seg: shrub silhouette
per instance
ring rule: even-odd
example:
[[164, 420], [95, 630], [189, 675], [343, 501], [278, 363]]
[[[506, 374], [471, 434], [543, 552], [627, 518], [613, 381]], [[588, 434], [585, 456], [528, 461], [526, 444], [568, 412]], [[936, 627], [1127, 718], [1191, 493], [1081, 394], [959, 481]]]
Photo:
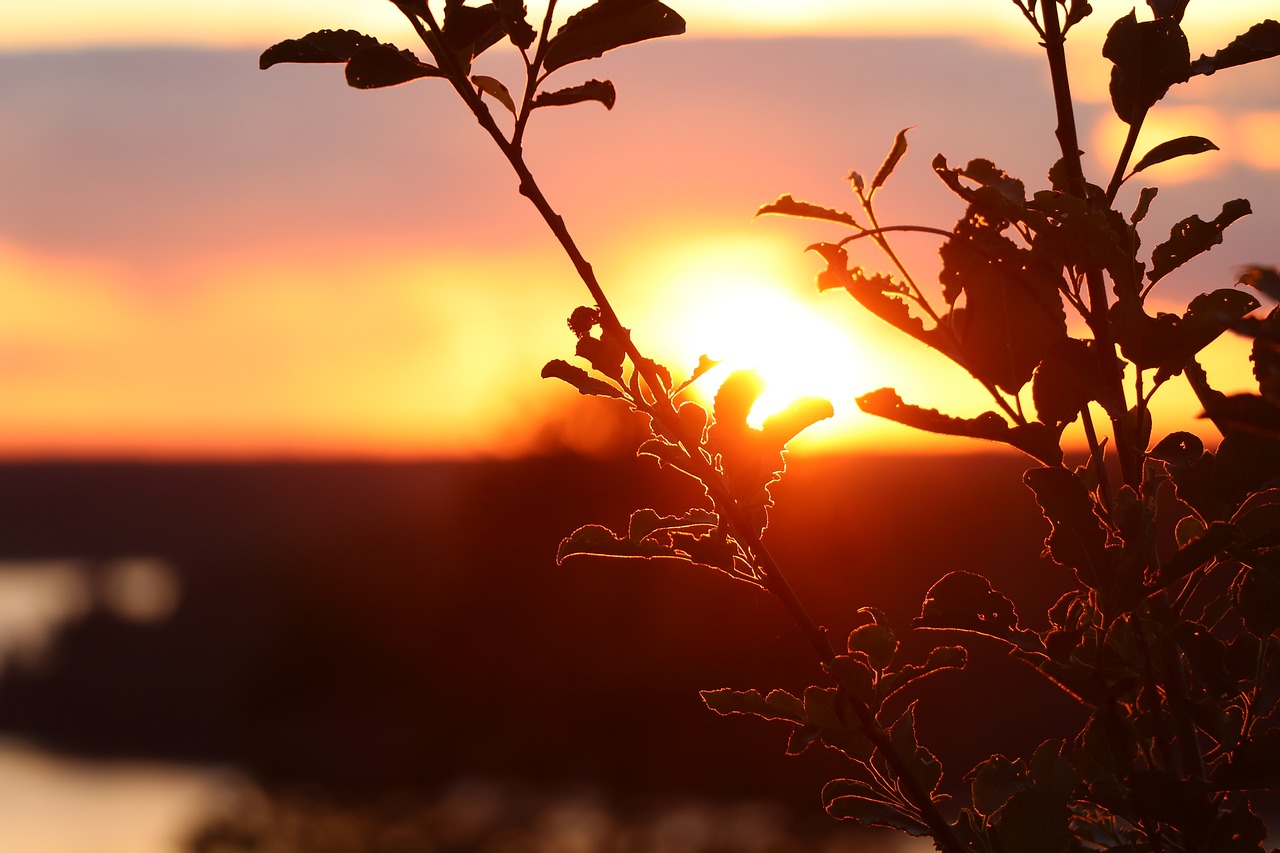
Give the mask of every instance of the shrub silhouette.
[[[938, 643], [917, 663], [900, 660], [898, 637], [875, 609], [838, 647], [809, 616], [763, 541], [787, 442], [833, 410], [825, 400], [801, 400], [754, 429], [746, 418], [761, 389], [754, 375], [732, 373], [716, 393], [710, 413], [683, 393], [715, 364], [705, 356], [683, 381], [642, 353], [524, 160], [522, 144], [532, 115], [543, 107], [615, 102], [614, 84], [596, 79], [549, 89], [552, 73], [626, 45], [683, 32], [684, 20], [658, 0], [600, 0], [568, 17], [554, 33], [555, 0], [536, 29], [519, 0], [496, 0], [477, 6], [446, 0], [440, 13], [421, 0], [395, 0], [433, 61], [356, 32], [324, 30], [268, 48], [260, 62], [343, 63], [350, 86], [373, 89], [432, 77], [450, 84], [516, 172], [521, 188], [573, 263], [592, 300], [568, 317], [578, 363], [554, 359], [542, 371], [588, 395], [611, 399], [644, 417], [650, 433], [637, 452], [702, 485], [706, 501], [674, 516], [638, 509], [624, 532], [590, 524], [564, 538], [558, 560], [590, 555], [677, 560], [718, 570], [774, 594], [795, 620], [821, 664], [822, 681], [801, 692], [712, 690], [702, 696], [716, 713], [756, 715], [791, 727], [788, 753], [822, 745], [847, 755], [850, 775], [827, 784], [822, 799], [831, 815], [929, 837], [943, 851], [1189, 850], [1260, 851], [1267, 834], [1253, 801], [1280, 778], [1280, 312], [1258, 315], [1259, 295], [1280, 300], [1280, 272], [1262, 265], [1243, 271], [1238, 284], [1195, 297], [1181, 313], [1149, 313], [1148, 298], [1164, 279], [1223, 239], [1225, 228], [1252, 210], [1245, 199], [1228, 200], [1210, 220], [1188, 215], [1148, 255], [1138, 233], [1157, 192], [1144, 187], [1119, 207], [1125, 185], [1154, 164], [1215, 150], [1214, 142], [1196, 135], [1167, 140], [1133, 160], [1143, 122], [1173, 86], [1280, 54], [1280, 22], [1265, 20], [1213, 54], [1193, 59], [1180, 23], [1189, 0], [1150, 0], [1152, 20], [1128, 13], [1111, 26], [1104, 45], [1113, 110], [1130, 130], [1106, 185], [1089, 182], [1079, 148], [1064, 43], [1092, 11], [1085, 0], [1013, 0], [1046, 52], [1060, 146], [1045, 188], [1034, 190], [984, 158], [954, 167], [940, 154], [931, 165], [964, 210], [953, 228], [880, 223], [874, 202], [908, 149], [904, 130], [872, 177], [850, 173], [857, 214], [781, 196], [758, 213], [806, 217], [847, 226], [849, 237], [808, 247], [823, 259], [819, 288], [845, 291], [871, 313], [967, 370], [994, 408], [965, 419], [906, 401], [888, 387], [858, 398], [862, 410], [926, 431], [1008, 444], [1035, 461], [1023, 478], [1051, 527], [1044, 552], [1079, 582], [1050, 609], [1047, 632], [1021, 628], [1014, 604], [979, 575], [952, 572], [930, 588], [914, 627], [939, 638], [986, 634], [1089, 709], [1089, 720], [1073, 740], [1047, 740], [1027, 759], [994, 755], [968, 771], [968, 803], [939, 793], [942, 765], [917, 738], [911, 685], [930, 674], [966, 665], [964, 646]], [[1222, 439], [1212, 450], [1191, 433], [1158, 434], [1148, 407], [1153, 394], [1174, 377], [1185, 377]], [[1213, 388], [1196, 354], [1227, 332], [1250, 336], [1258, 394], [1224, 395]], [[936, 286], [921, 284], [900, 261], [891, 239], [904, 230], [940, 237], [941, 273]], [[526, 74], [516, 87], [471, 71], [473, 58], [502, 42], [519, 55]], [[1068, 464], [1063, 431], [1078, 420], [1090, 451], [1082, 467]], [[850, 249], [867, 241], [883, 253], [888, 273], [850, 265]]]

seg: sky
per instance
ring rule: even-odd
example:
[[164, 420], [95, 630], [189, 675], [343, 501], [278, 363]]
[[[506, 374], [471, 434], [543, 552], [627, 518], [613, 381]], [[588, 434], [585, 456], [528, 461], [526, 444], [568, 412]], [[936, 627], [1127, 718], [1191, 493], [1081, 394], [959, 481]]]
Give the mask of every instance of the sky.
[[[255, 54], [274, 41], [324, 27], [358, 27], [407, 45], [401, 22], [371, 3], [115, 4], [7, 4], [0, 21], [0, 456], [508, 456], [557, 444], [591, 450], [610, 435], [601, 407], [537, 376], [546, 360], [571, 357], [573, 341], [563, 319], [588, 297], [496, 155], [438, 80], [364, 93], [345, 88], [338, 68], [288, 66], [258, 72]], [[643, 347], [684, 374], [704, 352], [765, 371], [774, 404], [798, 394], [829, 396], [838, 413], [807, 440], [823, 448], [971, 447], [970, 443], [915, 443], [919, 435], [857, 413], [852, 397], [888, 384], [918, 404], [973, 416], [991, 405], [957, 369], [892, 336], [840, 294], [817, 294], [810, 243], [843, 235], [819, 223], [751, 217], [756, 208], [786, 192], [823, 205], [850, 206], [844, 174], [874, 171], [898, 130], [910, 126], [910, 152], [882, 194], [882, 219], [948, 227], [960, 212], [929, 171], [932, 155], [943, 151], [954, 164], [985, 155], [1032, 184], [1048, 167], [1054, 146], [1041, 59], [1004, 35], [1026, 29], [1012, 4], [991, 3], [961, 19], [954, 3], [861, 4], [791, 4], [706, 3], [684, 7], [691, 35], [620, 50], [580, 74], [613, 78], [620, 98], [612, 113], [594, 105], [540, 112], [528, 142], [529, 160]], [[1227, 198], [1247, 196], [1257, 211], [1156, 295], [1170, 304], [1230, 283], [1242, 263], [1276, 263], [1272, 233], [1280, 192], [1280, 62], [1188, 84], [1156, 115], [1144, 146], [1187, 132], [1210, 136], [1224, 150], [1150, 171], [1162, 191], [1151, 215], [1151, 240], [1190, 212], [1210, 218]], [[1091, 164], [1119, 148], [1117, 124], [1107, 116], [1105, 70], [1079, 74], [1075, 90]], [[1215, 50], [1264, 12], [1267, 3], [1191, 4], [1192, 53]], [[1211, 375], [1229, 388], [1247, 383], [1247, 347], [1226, 338], [1205, 356]], [[1123, 5], [1099, 2], [1076, 42], [1084, 59]], [[899, 246], [920, 270], [935, 264], [936, 244], [916, 240]], [[1184, 389], [1169, 388], [1156, 398], [1170, 412], [1194, 408]]]

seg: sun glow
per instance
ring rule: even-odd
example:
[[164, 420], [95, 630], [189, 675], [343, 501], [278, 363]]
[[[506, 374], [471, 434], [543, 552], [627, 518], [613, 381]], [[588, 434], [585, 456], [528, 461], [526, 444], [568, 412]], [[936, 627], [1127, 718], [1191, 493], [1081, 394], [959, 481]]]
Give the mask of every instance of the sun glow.
[[[663, 293], [654, 301], [666, 307], [661, 323], [644, 324], [646, 329], [661, 330], [661, 339], [656, 342], [667, 362], [679, 373], [692, 367], [703, 354], [722, 363], [697, 381], [691, 391], [700, 401], [709, 403], [724, 378], [734, 370], [754, 370], [764, 380], [765, 390], [753, 409], [748, 423], [758, 427], [764, 419], [801, 397], [822, 397], [833, 402], [839, 414], [870, 381], [860, 368], [870, 357], [840, 321], [809, 281], [796, 281], [795, 250], [746, 241], [673, 251], [666, 264]], [[829, 423], [813, 427], [815, 435], [840, 427]]]

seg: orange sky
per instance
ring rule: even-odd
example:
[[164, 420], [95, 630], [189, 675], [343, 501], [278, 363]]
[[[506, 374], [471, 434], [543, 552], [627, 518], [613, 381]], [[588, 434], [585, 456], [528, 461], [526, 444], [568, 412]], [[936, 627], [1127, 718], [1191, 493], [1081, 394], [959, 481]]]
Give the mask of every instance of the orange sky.
[[[0, 344], [0, 455], [462, 455], [524, 452], [553, 433], [574, 444], [590, 443], [575, 393], [537, 377], [542, 363], [572, 352], [564, 318], [586, 295], [490, 149], [441, 87], [429, 81], [373, 94], [346, 90], [337, 69], [290, 67], [257, 72], [253, 52], [38, 53], [40, 20], [31, 16], [7, 44], [29, 50], [0, 57]], [[836, 207], [850, 203], [840, 179], [850, 168], [874, 171], [897, 129], [914, 124], [911, 152], [883, 196], [885, 219], [948, 227], [959, 211], [929, 173], [928, 161], [941, 150], [955, 163], [981, 154], [1034, 183], [1051, 158], [1052, 140], [1038, 57], [960, 42], [673, 40], [619, 52], [592, 70], [617, 82], [620, 102], [611, 114], [591, 105], [547, 114], [533, 129], [529, 156], [642, 345], [681, 373], [705, 351], [766, 370], [778, 396], [825, 393], [836, 403], [837, 418], [814, 429], [810, 445], [829, 447], [972, 447], [963, 441], [918, 445], [919, 434], [862, 416], [851, 397], [890, 384], [912, 402], [973, 416], [990, 403], [956, 368], [889, 334], [842, 295], [814, 292], [818, 261], [803, 246], [842, 235], [815, 223], [750, 218], [755, 208], [785, 192]], [[1212, 217], [1222, 200], [1246, 194], [1258, 213], [1228, 231], [1226, 245], [1193, 262], [1167, 292], [1171, 303], [1230, 282], [1240, 263], [1276, 263], [1271, 230], [1280, 193], [1280, 166], [1269, 140], [1280, 121], [1277, 72], [1267, 68], [1179, 93], [1156, 134], [1207, 133], [1224, 148], [1187, 170], [1152, 171], [1164, 188], [1151, 218], [1159, 229], [1190, 212]], [[1119, 143], [1100, 103], [1101, 78], [1085, 76], [1079, 88], [1088, 148], [1104, 153]], [[1205, 357], [1212, 376], [1230, 389], [1247, 383], [1247, 346], [1226, 339]], [[242, 23], [204, 41], [240, 43], [274, 18], [246, 13]], [[937, 244], [908, 238], [902, 248], [919, 265], [932, 263]], [[1030, 102], [1039, 136], [1025, 137], [1006, 124]], [[1161, 408], [1186, 411], [1194, 406], [1180, 385], [1157, 396]], [[285, 4], [276, 35], [294, 35], [306, 9]], [[201, 41], [170, 21], [169, 38], [137, 37], [132, 42]], [[338, 13], [318, 25], [354, 23]]]

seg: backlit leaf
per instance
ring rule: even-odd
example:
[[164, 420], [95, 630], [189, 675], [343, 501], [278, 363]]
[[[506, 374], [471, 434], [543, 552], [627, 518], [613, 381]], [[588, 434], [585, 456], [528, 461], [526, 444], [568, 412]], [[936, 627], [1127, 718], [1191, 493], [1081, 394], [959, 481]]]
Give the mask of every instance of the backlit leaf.
[[1155, 248], [1152, 257], [1152, 267], [1146, 276], [1153, 284], [1192, 258], [1206, 251], [1222, 242], [1222, 233], [1231, 223], [1252, 212], [1249, 202], [1243, 198], [1224, 203], [1221, 213], [1212, 221], [1207, 223], [1194, 214], [1172, 227], [1169, 239]]
[[1083, 481], [1075, 474], [1063, 468], [1052, 467], [1031, 470], [1024, 474], [1024, 481], [1033, 492], [1044, 516], [1051, 525], [1051, 533], [1045, 540], [1046, 554], [1059, 564], [1074, 569], [1083, 584], [1096, 589], [1110, 574], [1110, 560], [1106, 551], [1107, 530], [1095, 511], [1094, 501]]
[[1068, 849], [1070, 812], [1068, 806], [1078, 779], [1069, 762], [1061, 754], [1061, 742], [1049, 741], [1037, 748], [1029, 764], [1031, 785], [1012, 794], [1000, 813], [996, 828], [996, 835], [1002, 849], [1022, 853], [1062, 853]]
[[934, 409], [927, 409], [904, 402], [893, 389], [883, 388], [856, 398], [856, 403], [862, 411], [919, 429], [939, 434], [983, 439], [1008, 444], [1047, 464], [1054, 465], [1061, 463], [1063, 456], [1058, 440], [1059, 432], [1043, 424], [1031, 423], [1012, 427], [995, 412], [986, 412], [974, 418], [961, 418], [945, 415]]
[[496, 99], [510, 112], [514, 115], [516, 114], [516, 106], [512, 97], [505, 84], [493, 77], [482, 75], [473, 75], [471, 79], [478, 89]]
[[443, 77], [444, 73], [434, 66], [421, 62], [410, 51], [398, 49], [390, 44], [373, 44], [357, 51], [347, 63], [345, 73], [348, 84], [356, 89], [368, 89], [388, 87], [426, 77]]
[[873, 178], [870, 188], [871, 193], [884, 184], [906, 152], [908, 147], [906, 137], [908, 128], [898, 132], [891, 150]]
[[755, 215], [775, 214], [824, 220], [859, 228], [860, 226], [850, 213], [795, 200], [789, 193], [781, 196], [775, 201], [759, 208]]
[[1193, 63], [1193, 73], [1198, 74], [1210, 75], [1222, 69], [1280, 56], [1280, 22], [1269, 19], [1255, 25], [1224, 48], [1211, 57], [1203, 55]]
[[541, 374], [542, 378], [557, 378], [568, 383], [576, 388], [581, 394], [619, 398], [623, 396], [622, 392], [614, 386], [604, 381], [592, 377], [583, 369], [570, 364], [562, 360], [556, 359], [547, 363], [544, 367]]
[[767, 417], [762, 426], [761, 431], [766, 441], [781, 449], [803, 430], [822, 420], [833, 417], [834, 410], [829, 400], [813, 397], [806, 397], [794, 401], [781, 411]]
[[501, 16], [501, 21], [503, 29], [509, 36], [513, 44], [522, 49], [527, 49], [531, 46], [537, 35], [535, 29], [527, 22], [527, 9], [521, 0], [493, 0]]
[[744, 691], [725, 688], [721, 689], [700, 691], [700, 695], [707, 707], [721, 715], [738, 714], [754, 715], [767, 719], [783, 720], [801, 724], [805, 722], [804, 706], [799, 698], [781, 690], [774, 690], [764, 697], [755, 689]]
[[1213, 142], [1206, 138], [1198, 136], [1185, 136], [1158, 144], [1139, 160], [1132, 168], [1133, 173], [1142, 171], [1151, 166], [1179, 157], [1197, 154], [1219, 149]]
[[311, 33], [298, 39], [289, 39], [273, 45], [260, 55], [259, 68], [264, 70], [278, 63], [345, 63], [360, 49], [380, 43], [375, 38], [353, 30], [326, 30]]
[[922, 604], [920, 615], [913, 620], [913, 627], [953, 629], [969, 631], [1008, 640], [1016, 640], [1023, 631], [1019, 626], [1017, 612], [1011, 600], [994, 589], [987, 577], [964, 571], [955, 571], [949, 573], [935, 583], [928, 591]]
[[824, 808], [834, 818], [852, 820], [862, 825], [892, 828], [916, 837], [928, 835], [929, 831], [926, 825], [917, 818], [913, 817], [899, 807], [882, 800], [851, 794], [839, 795], [828, 799], [824, 791]]
[[597, 57], [608, 51], [618, 47], [654, 38], [682, 34], [685, 30], [685, 21], [675, 12], [657, 0], [598, 0], [594, 4], [571, 16], [549, 42], [542, 67], [548, 72], [572, 63]]
[[1019, 758], [1012, 760], [998, 754], [992, 756], [974, 768], [970, 773], [972, 800], [975, 809], [985, 817], [989, 817], [1004, 805], [1012, 795], [1028, 786], [1030, 782], [1025, 762]]
[[1129, 124], [1139, 121], [1153, 105], [1161, 99], [1172, 85], [1187, 80], [1191, 73], [1190, 54], [1187, 40], [1178, 23], [1170, 18], [1139, 22], [1133, 11], [1117, 20], [1108, 33], [1103, 49], [1103, 55], [1114, 63], [1111, 74], [1110, 92], [1114, 110], [1120, 119]]
[[582, 84], [550, 92], [541, 92], [534, 98], [533, 107], [563, 106], [592, 101], [600, 102], [608, 109], [612, 109], [616, 101], [616, 89], [610, 81], [590, 80]]

